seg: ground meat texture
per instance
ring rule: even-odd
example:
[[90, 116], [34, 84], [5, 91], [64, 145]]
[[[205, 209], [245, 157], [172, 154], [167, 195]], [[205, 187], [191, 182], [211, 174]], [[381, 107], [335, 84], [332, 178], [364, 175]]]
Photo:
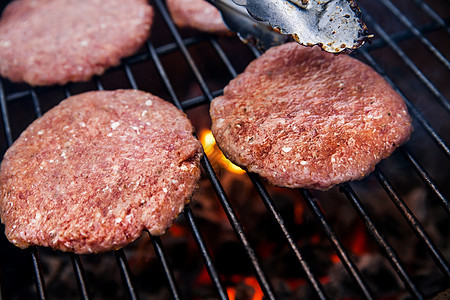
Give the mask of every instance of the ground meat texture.
[[223, 34], [230, 34], [231, 32], [223, 22], [221, 15], [218, 9], [211, 4], [204, 0], [165, 0], [170, 13], [176, 25], [180, 27], [187, 27], [210, 33]]
[[381, 76], [368, 66], [357, 60], [346, 55], [334, 55], [321, 51], [317, 48], [308, 48], [295, 43], [288, 43], [269, 50], [250, 64], [244, 72], [231, 81], [224, 90], [224, 95], [213, 100], [211, 106], [212, 130], [219, 146], [230, 160], [252, 172], [258, 173], [274, 185], [295, 188], [299, 187], [326, 190], [339, 183], [362, 178], [372, 171], [377, 163], [391, 154], [396, 147], [406, 142], [412, 131], [411, 119], [403, 100]]
[[6, 7], [0, 21], [0, 74], [14, 82], [25, 82], [31, 85], [49, 85], [88, 80], [94, 75], [101, 75], [107, 68], [120, 64], [120, 59], [134, 53], [140, 48], [148, 37], [153, 19], [153, 9], [146, 0], [39, 0], [15, 0]]
[[6, 237], [18, 247], [25, 248], [31, 245], [40, 245], [77, 253], [95, 253], [121, 248], [139, 237], [142, 231], [146, 229], [153, 235], [162, 235], [182, 210], [196, 188], [200, 174], [199, 163], [202, 152], [201, 143], [192, 135], [193, 129], [185, 115], [171, 104], [153, 95], [138, 90], [118, 90], [90, 92], [70, 97], [49, 111], [30, 125], [7, 151], [0, 168], [0, 216], [5, 228]]

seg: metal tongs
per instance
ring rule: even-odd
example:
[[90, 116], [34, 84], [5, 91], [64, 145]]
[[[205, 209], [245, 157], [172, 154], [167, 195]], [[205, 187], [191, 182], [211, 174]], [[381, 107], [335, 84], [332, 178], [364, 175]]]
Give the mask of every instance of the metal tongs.
[[318, 45], [324, 50], [331, 53], [348, 52], [359, 47], [370, 38], [367, 28], [360, 18], [361, 13], [354, 0], [206, 0], [219, 9], [225, 24], [243, 40], [253, 42], [263, 50], [285, 42], [290, 35], [299, 43], [306, 46]]

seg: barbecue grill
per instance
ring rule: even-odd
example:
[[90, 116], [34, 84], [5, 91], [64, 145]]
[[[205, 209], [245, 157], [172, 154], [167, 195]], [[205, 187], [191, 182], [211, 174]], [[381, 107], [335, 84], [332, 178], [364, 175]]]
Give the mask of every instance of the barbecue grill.
[[[380, 164], [372, 174], [362, 181], [346, 183], [325, 192], [276, 188], [267, 184], [254, 174], [235, 174], [216, 164], [213, 154], [202, 158], [202, 176], [199, 191], [169, 231], [163, 237], [154, 237], [144, 233], [140, 239], [123, 249], [110, 253], [80, 256], [38, 247], [21, 250], [11, 245], [1, 233], [0, 279], [2, 299], [123, 299], [316, 299], [446, 299], [450, 298], [450, 206], [448, 200], [450, 192], [450, 117], [449, 55], [450, 51], [450, 4], [448, 0], [380, 1], [358, 0], [362, 15], [374, 39], [352, 55], [370, 65], [383, 76], [403, 96], [412, 117], [415, 130], [409, 142]], [[163, 0], [152, 0], [156, 15], [151, 37], [138, 53], [122, 61], [121, 65], [88, 82], [37, 88], [0, 79], [1, 130], [0, 136], [2, 154], [31, 122], [68, 96], [90, 90], [133, 88], [151, 92], [173, 103], [187, 114], [200, 136], [201, 130], [209, 128], [208, 104], [213, 98], [221, 94], [224, 86], [261, 52], [250, 44], [244, 44], [235, 36], [220, 37], [175, 27]]]

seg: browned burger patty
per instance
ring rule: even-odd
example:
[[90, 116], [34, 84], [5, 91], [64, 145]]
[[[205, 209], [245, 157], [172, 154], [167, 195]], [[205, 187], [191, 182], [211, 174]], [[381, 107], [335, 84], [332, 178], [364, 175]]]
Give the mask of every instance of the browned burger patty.
[[231, 32], [225, 25], [218, 9], [211, 4], [204, 0], [165, 0], [170, 13], [176, 25], [180, 27], [188, 27], [211, 33], [222, 34], [229, 34]]
[[78, 253], [93, 253], [117, 249], [126, 245], [139, 237], [144, 228], [154, 235], [163, 234], [187, 203], [193, 193], [200, 175], [199, 162], [202, 152], [201, 144], [192, 135], [193, 128], [186, 116], [171, 104], [153, 95], [138, 90], [119, 90], [90, 92], [70, 97], [31, 124], [8, 150], [1, 165], [0, 176], [0, 214], [8, 239], [18, 247], [25, 248], [31, 245], [40, 245]]
[[391, 154], [397, 146], [406, 142], [412, 131], [411, 120], [403, 100], [380, 75], [366, 65], [348, 56], [328, 54], [316, 48], [306, 48], [293, 42], [271, 49], [250, 64], [243, 73], [230, 82], [224, 91], [224, 95], [214, 99], [211, 105], [212, 130], [219, 146], [230, 160], [252, 172], [258, 173], [274, 185], [289, 187], [302, 187], [325, 190], [345, 181], [360, 179], [372, 171], [377, 163]]
[[41, 85], [64, 84], [70, 81], [87, 81], [94, 75], [101, 75], [105, 69], [119, 64], [121, 58], [131, 55], [139, 49], [148, 37], [153, 18], [153, 10], [146, 0], [95, 0], [15, 0], [6, 7], [0, 20], [0, 74], [15, 82], [25, 82], [31, 85]]

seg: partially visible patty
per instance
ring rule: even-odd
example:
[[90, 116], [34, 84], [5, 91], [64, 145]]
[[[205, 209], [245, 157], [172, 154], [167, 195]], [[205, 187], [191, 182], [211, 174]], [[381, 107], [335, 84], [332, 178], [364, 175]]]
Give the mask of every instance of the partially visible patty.
[[120, 64], [120, 59], [134, 53], [140, 48], [148, 37], [153, 19], [153, 9], [146, 0], [131, 0], [127, 1], [115, 0], [78, 0], [15, 0], [6, 7], [0, 20], [0, 74], [14, 82], [25, 82], [31, 85], [41, 85], [64, 84], [68, 82], [89, 80], [93, 75], [101, 75], [107, 68]]
[[202, 154], [202, 146], [192, 134], [193, 128], [185, 115], [171, 104], [151, 94], [135, 90], [89, 92], [70, 97], [49, 111], [30, 125], [7, 151], [0, 168], [0, 217], [5, 226], [6, 237], [14, 244], [24, 249], [30, 245], [48, 246], [57, 249], [79, 253], [93, 253], [117, 249], [126, 245], [139, 237], [145, 228], [153, 235], [162, 235], [182, 210], [196, 188], [200, 174], [199, 161]]
[[231, 32], [225, 25], [218, 9], [211, 4], [204, 0], [165, 0], [170, 13], [176, 25], [180, 27], [188, 27], [207, 32], [221, 34], [230, 34]]
[[211, 106], [212, 130], [219, 146], [230, 160], [252, 172], [258, 173], [274, 185], [295, 188], [299, 187], [326, 190], [339, 183], [362, 178], [372, 171], [377, 163], [388, 156], [400, 145], [407, 141], [412, 131], [411, 119], [403, 100], [381, 76], [368, 66], [357, 60], [346, 55], [334, 55], [321, 51], [317, 48], [308, 48], [295, 43], [288, 43], [269, 50], [250, 64], [244, 72], [231, 81], [224, 90], [224, 95], [213, 100]]

